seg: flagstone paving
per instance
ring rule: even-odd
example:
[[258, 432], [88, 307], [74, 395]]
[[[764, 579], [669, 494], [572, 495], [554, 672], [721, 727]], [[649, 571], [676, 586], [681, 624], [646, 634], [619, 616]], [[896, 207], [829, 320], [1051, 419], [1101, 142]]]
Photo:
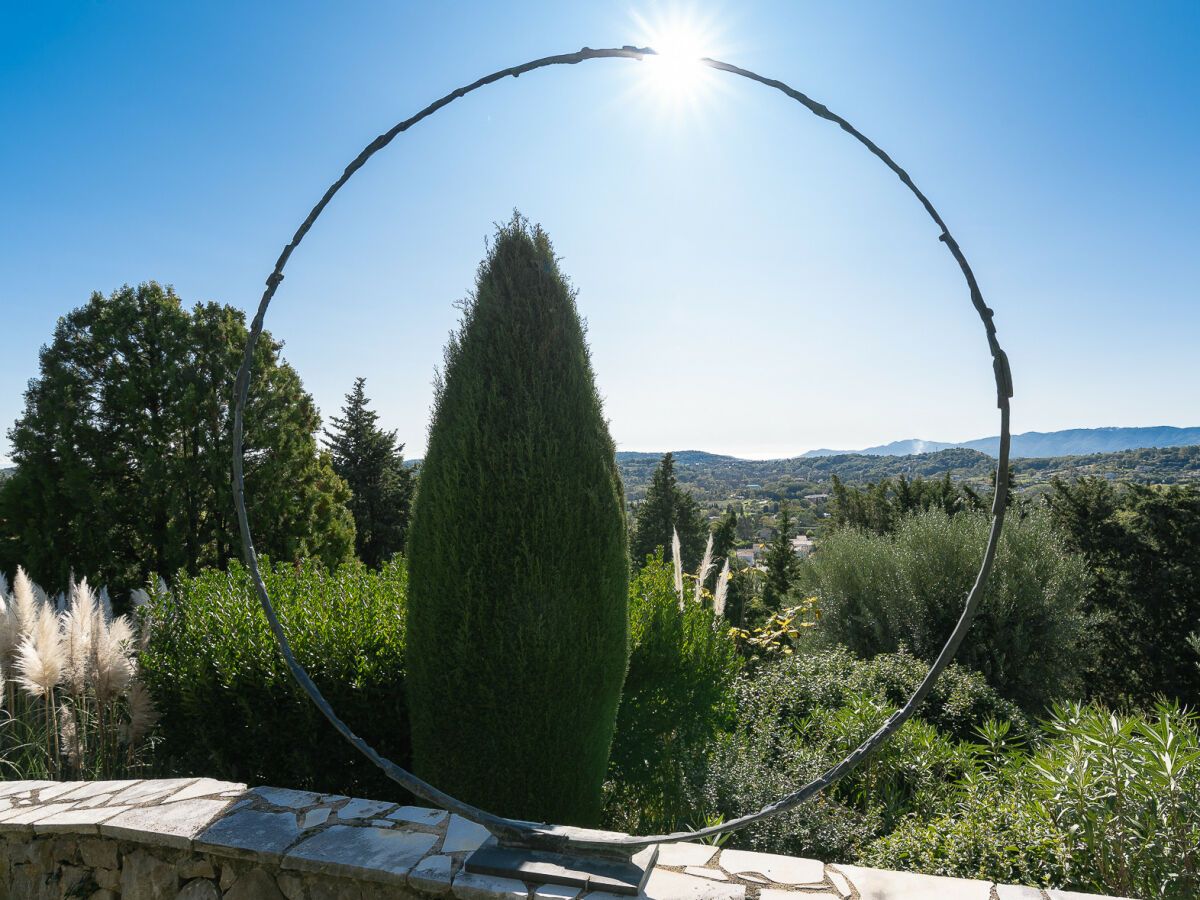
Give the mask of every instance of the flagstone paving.
[[[175, 900], [266, 898], [273, 900], [316, 900], [323, 897], [453, 897], [457, 900], [619, 900], [615, 894], [465, 872], [466, 859], [489, 835], [481, 826], [442, 811], [385, 802], [196, 778], [152, 781], [74, 782], [24, 781], [0, 782], [0, 896], [29, 897], [85, 896], [109, 900], [151, 897]], [[664, 844], [642, 895], [647, 900], [1017, 900], [1076, 900], [1090, 895], [888, 871], [683, 842]]]

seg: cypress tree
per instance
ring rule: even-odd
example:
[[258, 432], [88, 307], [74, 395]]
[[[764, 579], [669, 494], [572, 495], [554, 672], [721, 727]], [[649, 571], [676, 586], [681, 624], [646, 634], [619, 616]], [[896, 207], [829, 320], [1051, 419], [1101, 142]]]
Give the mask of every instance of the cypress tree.
[[767, 578], [763, 593], [763, 600], [769, 610], [774, 612], [783, 606], [799, 568], [799, 563], [792, 545], [792, 540], [795, 536], [794, 525], [788, 501], [785, 497], [781, 502], [776, 522], [776, 535], [766, 556]]
[[560, 273], [548, 235], [516, 214], [498, 232], [481, 267], [460, 327], [448, 343], [409, 533], [408, 683], [415, 772], [438, 787], [497, 814], [540, 821], [593, 826], [599, 819], [602, 787], [628, 655], [628, 561], [622, 487], [571, 288]]

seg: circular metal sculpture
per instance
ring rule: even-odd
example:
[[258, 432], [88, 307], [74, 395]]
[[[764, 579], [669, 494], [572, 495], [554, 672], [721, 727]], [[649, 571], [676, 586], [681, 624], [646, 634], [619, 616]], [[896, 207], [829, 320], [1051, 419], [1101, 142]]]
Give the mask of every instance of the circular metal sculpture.
[[[357, 736], [333, 711], [293, 655], [262, 581], [250, 535], [243, 493], [243, 420], [254, 346], [260, 335], [266, 310], [279, 285], [288, 259], [338, 190], [375, 154], [401, 133], [461, 97], [496, 81], [555, 65], [571, 65], [594, 59], [617, 58], [640, 60], [657, 54], [652, 48], [627, 46], [608, 49], [585, 48], [575, 53], [545, 57], [496, 72], [449, 93], [376, 138], [348, 165], [339, 179], [330, 186], [280, 254], [252, 322], [235, 389], [232, 465], [235, 503], [246, 562], [262, 606], [289, 669], [328, 720], [352, 744], [395, 781], [416, 796], [483, 826], [503, 845], [546, 854], [581, 854], [616, 863], [662, 843], [719, 835], [794, 808], [841, 778], [868, 757], [913, 714], [959, 647], [981, 601], [982, 588], [995, 557], [1008, 497], [1009, 424], [1012, 387], [1007, 357], [997, 342], [992, 310], [986, 306], [968, 262], [937, 211], [902, 168], [846, 120], [786, 84], [724, 62], [706, 58], [697, 63], [739, 76], [784, 93], [816, 115], [838, 125], [884, 163], [912, 192], [941, 231], [940, 238], [961, 268], [973, 303], [985, 327], [991, 353], [1001, 419], [999, 452], [990, 534], [978, 575], [965, 601], [961, 617], [926, 677], [908, 701], [847, 757], [813, 781], [755, 813], [697, 831], [648, 836], [636, 836], [511, 820], [475, 808], [442, 792], [383, 757]], [[536, 867], [521, 870], [537, 875]]]

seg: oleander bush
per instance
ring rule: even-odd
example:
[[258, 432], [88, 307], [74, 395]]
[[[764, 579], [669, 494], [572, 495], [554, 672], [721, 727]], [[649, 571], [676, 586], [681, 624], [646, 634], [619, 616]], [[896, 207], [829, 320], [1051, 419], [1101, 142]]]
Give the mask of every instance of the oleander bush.
[[1195, 898], [1200, 892], [1200, 743], [1196, 714], [1164, 702], [1149, 716], [1125, 716], [1098, 705], [1058, 704], [1040, 729], [1031, 751], [1002, 751], [958, 785], [951, 808], [931, 819], [910, 814], [896, 829], [865, 848], [860, 861], [872, 866], [1144, 898]]
[[[142, 658], [145, 677], [161, 713], [159, 757], [173, 773], [385, 799], [404, 799], [408, 796], [338, 734], [294, 681], [275, 643], [246, 569], [234, 562], [226, 572], [209, 570], [193, 577], [181, 576], [169, 589], [154, 591], [145, 612], [153, 632]], [[400, 765], [410, 767], [409, 735], [404, 679], [407, 578], [405, 560], [398, 556], [376, 573], [355, 562], [331, 572], [312, 561], [294, 565], [260, 561], [264, 582], [295, 656], [340, 717], [369, 744]]]
[[1058, 704], [1045, 727], [1049, 740], [1029, 761], [1029, 779], [1051, 819], [1069, 839], [1069, 847], [1076, 869], [1073, 880], [1080, 888], [1141, 898], [1196, 898], [1200, 891], [1200, 715], [1161, 700], [1151, 714], [1133, 716], [1118, 714], [1098, 705]]
[[[952, 516], [935, 509], [911, 515], [887, 535], [851, 528], [831, 533], [802, 569], [801, 581], [806, 591], [819, 596], [821, 630], [829, 643], [840, 644], [865, 659], [897, 650], [902, 643], [918, 660], [933, 661], [958, 619], [984, 553], [990, 522], [983, 512], [964, 511]], [[993, 569], [986, 584], [979, 611], [956, 657], [965, 668], [980, 672], [997, 691], [1029, 712], [1040, 713], [1054, 700], [1079, 696], [1083, 689], [1081, 676], [1091, 662], [1093, 621], [1081, 605], [1090, 577], [1084, 560], [1068, 552], [1045, 514], [1035, 512], [1024, 517], [1013, 515], [1006, 521]]]

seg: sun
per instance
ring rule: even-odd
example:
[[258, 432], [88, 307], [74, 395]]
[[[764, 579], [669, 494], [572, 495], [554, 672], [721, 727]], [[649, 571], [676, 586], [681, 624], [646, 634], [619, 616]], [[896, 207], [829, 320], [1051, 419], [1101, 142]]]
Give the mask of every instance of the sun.
[[677, 10], [673, 11], [652, 23], [635, 13], [634, 20], [640, 32], [639, 42], [657, 52], [643, 59], [644, 90], [661, 108], [670, 108], [677, 112], [697, 109], [714, 84], [714, 71], [700, 61], [714, 54], [715, 30], [710, 23], [704, 22], [694, 15]]

